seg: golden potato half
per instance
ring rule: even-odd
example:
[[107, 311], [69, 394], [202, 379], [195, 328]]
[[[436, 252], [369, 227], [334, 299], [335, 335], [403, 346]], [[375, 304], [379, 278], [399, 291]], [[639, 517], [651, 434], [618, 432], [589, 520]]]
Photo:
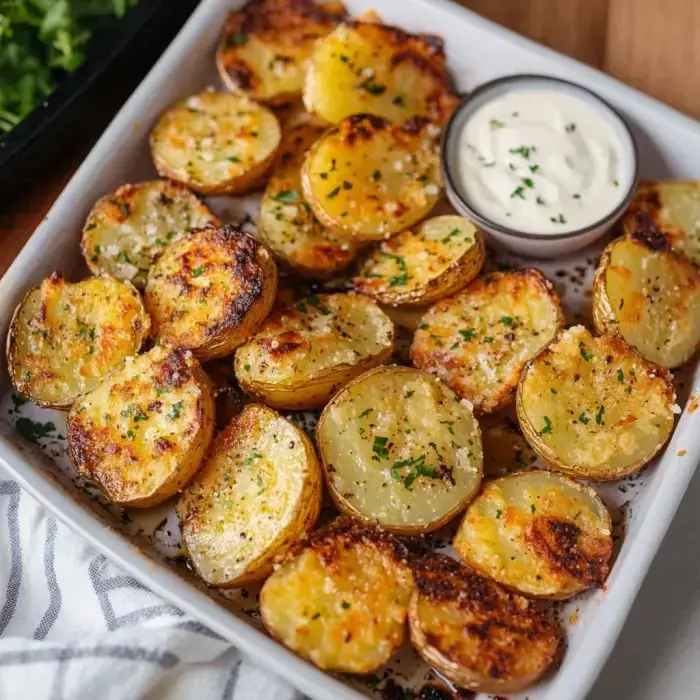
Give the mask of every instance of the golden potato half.
[[230, 194], [243, 192], [255, 186], [271, 164], [279, 146], [281, 137], [280, 126], [273, 112], [242, 95], [206, 91], [173, 104], [162, 114], [151, 132], [150, 145], [153, 162], [159, 174], [181, 183], [202, 194]]
[[612, 547], [612, 526], [610, 516], [604, 504], [593, 489], [554, 472], [542, 471], [528, 471], [485, 482], [481, 492], [468, 508], [452, 543], [460, 557], [476, 571], [515, 591], [535, 598], [566, 599], [592, 586], [601, 586], [607, 578]]
[[507, 592], [493, 582], [476, 574], [450, 557], [435, 554], [417, 561], [413, 567], [416, 586], [409, 606], [409, 628], [412, 643], [426, 662], [459, 687], [494, 694], [518, 692], [533, 684], [552, 664], [563, 640], [563, 630], [555, 619], [522, 596]]
[[192, 231], [210, 225], [218, 225], [218, 220], [200, 200], [184, 186], [168, 180], [155, 180], [136, 184], [122, 186], [115, 192], [99, 199], [89, 214], [82, 232], [81, 248], [84, 259], [93, 274], [107, 274], [118, 279], [129, 281], [141, 290], [144, 286], [151, 264], [171, 242], [175, 242]]
[[553, 468], [575, 477], [597, 480], [618, 479], [639, 471], [663, 446], [672, 432], [674, 423], [675, 395], [669, 373], [644, 360], [620, 339], [613, 337], [594, 337], [581, 325], [564, 330], [526, 366], [519, 383], [516, 403], [518, 419], [523, 433], [535, 451]]
[[443, 525], [463, 509], [478, 490], [482, 475], [482, 447], [479, 426], [472, 414], [449, 389], [428, 373], [405, 367], [392, 366], [378, 368], [359, 377], [333, 398], [323, 411], [316, 432], [317, 443], [330, 492], [339, 510], [367, 522], [375, 522], [390, 531], [401, 534], [418, 534], [432, 531]]
[[338, 518], [329, 526], [315, 532], [265, 582], [260, 595], [260, 607], [263, 621], [268, 631], [286, 646], [324, 670], [360, 674], [372, 673], [388, 660], [404, 641], [407, 610], [413, 586], [413, 579], [405, 548], [390, 535], [347, 518]]
[[100, 385], [74, 404], [68, 416], [67, 429], [69, 457], [80, 474], [98, 487], [110, 502], [129, 507], [151, 507], [166, 500], [182, 489], [192, 477], [205, 457], [214, 429], [214, 402], [211, 382], [195, 358], [188, 351], [161, 346], [157, 346], [147, 353], [127, 358], [122, 367], [107, 377]]
[[340, 25], [320, 42], [309, 59], [302, 96], [308, 110], [334, 124], [353, 114], [364, 113], [376, 114], [399, 124], [416, 115], [424, 116], [437, 123], [444, 123], [452, 112], [457, 102], [445, 65], [445, 58], [442, 39], [432, 35], [411, 35], [395, 27], [365, 22], [347, 22]]
[[302, 170], [302, 184], [305, 197], [320, 222], [342, 237], [359, 240], [380, 240], [411, 226], [428, 214], [439, 199], [442, 182], [439, 160], [439, 129], [422, 118], [413, 118], [401, 126], [393, 126], [382, 118], [369, 115], [354, 115], [330, 130], [308, 151]]
[[13, 314], [7, 338], [8, 374], [17, 391], [41, 406], [66, 409], [78, 398], [91, 390], [126, 357], [137, 352], [149, 334], [151, 323], [139, 293], [131, 284], [108, 277], [92, 277], [76, 283], [66, 282], [60, 274], [54, 273], [28, 292]]
[[696, 265], [700, 265], [700, 180], [660, 180], [641, 183], [635, 197], [623, 218], [623, 230], [627, 233], [632, 233], [638, 228], [637, 217], [639, 213], [648, 215], [657, 227], [667, 238], [672, 249], [684, 255]]
[[258, 333], [236, 352], [234, 366], [236, 377], [245, 391], [276, 408], [295, 409], [320, 408], [341, 388], [361, 373], [380, 364], [389, 358], [393, 349], [394, 328], [390, 320], [372, 300], [358, 295], [335, 294], [323, 295], [312, 294], [293, 306], [274, 312], [265, 322]]
[[240, 11], [228, 14], [221, 42], [217, 52], [217, 65], [220, 76], [230, 90], [244, 92], [255, 99], [270, 104], [279, 104], [302, 93], [304, 63], [312, 52], [318, 39], [329, 34], [346, 15], [342, 3], [317, 4], [311, 0], [252, 0]]
[[145, 292], [145, 301], [159, 338], [174, 345], [190, 348], [201, 361], [228, 355], [256, 330], [273, 305], [277, 287], [277, 270], [272, 256], [266, 247], [234, 226], [202, 229], [170, 246], [150, 269]]
[[393, 306], [415, 306], [426, 305], [456, 293], [474, 279], [481, 269], [485, 256], [483, 236], [467, 219], [459, 216], [439, 216], [424, 221], [415, 228], [404, 231], [384, 242], [365, 259], [353, 281], [356, 290], [374, 298], [381, 303]]
[[596, 329], [601, 333], [620, 336], [646, 359], [668, 368], [678, 367], [690, 359], [700, 346], [700, 271], [684, 257], [672, 251], [665, 236], [658, 231], [646, 216], [640, 214], [639, 226], [634, 233], [614, 241], [605, 249], [595, 276], [593, 306], [593, 316]]
[[521, 372], [527, 361], [552, 339], [563, 324], [563, 316], [558, 297], [551, 283], [536, 269], [527, 269], [520, 271], [496, 272], [480, 277], [455, 296], [438, 302], [428, 310], [415, 334], [410, 353], [412, 362], [418, 367], [434, 373], [461, 397], [469, 401], [478, 413], [490, 413], [512, 403]]
[[272, 409], [251, 403], [215, 439], [206, 463], [179, 500], [176, 510], [180, 518], [183, 544], [197, 574], [209, 585], [228, 588], [238, 587], [263, 578], [271, 572], [274, 558], [287, 552], [291, 545], [305, 535], [317, 519], [321, 502], [322, 478], [313, 446], [303, 432]]
[[301, 171], [306, 152], [320, 137], [326, 129], [310, 123], [299, 123], [292, 126], [286, 131], [277, 160], [260, 204], [258, 223], [258, 232], [277, 258], [302, 275], [310, 277], [326, 278], [346, 267], [352, 260], [357, 248], [353, 242], [339, 239], [319, 222], [302, 194]]

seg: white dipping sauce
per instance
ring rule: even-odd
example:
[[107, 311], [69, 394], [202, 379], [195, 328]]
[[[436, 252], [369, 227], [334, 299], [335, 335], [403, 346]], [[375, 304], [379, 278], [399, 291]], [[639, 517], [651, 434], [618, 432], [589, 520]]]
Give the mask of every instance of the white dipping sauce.
[[466, 121], [459, 139], [458, 178], [464, 195], [474, 209], [492, 222], [518, 231], [547, 235], [579, 230], [600, 221], [620, 204], [630, 186], [631, 170], [628, 163], [621, 162], [621, 144], [611, 125], [592, 105], [580, 98], [562, 91], [541, 91], [513, 90], [495, 98], [475, 111]]

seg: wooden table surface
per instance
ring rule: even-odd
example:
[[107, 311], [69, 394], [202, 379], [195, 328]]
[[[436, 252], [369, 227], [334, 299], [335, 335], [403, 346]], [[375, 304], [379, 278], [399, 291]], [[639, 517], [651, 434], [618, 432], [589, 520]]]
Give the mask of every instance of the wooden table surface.
[[[700, 73], [700, 0], [459, 0], [462, 4], [507, 27], [601, 69], [695, 117], [700, 119], [700, 91], [697, 86], [697, 77]], [[87, 142], [67, 159], [50, 170], [18, 199], [0, 211], [0, 275], [5, 271], [65, 184], [91, 145]]]

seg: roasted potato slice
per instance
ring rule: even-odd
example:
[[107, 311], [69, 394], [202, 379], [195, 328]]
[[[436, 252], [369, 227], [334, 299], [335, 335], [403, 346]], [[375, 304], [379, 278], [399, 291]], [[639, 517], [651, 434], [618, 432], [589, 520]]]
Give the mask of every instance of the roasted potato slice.
[[301, 170], [306, 152], [326, 130], [312, 123], [299, 123], [290, 127], [285, 134], [277, 161], [260, 204], [258, 223], [258, 232], [277, 258], [302, 275], [310, 277], [325, 278], [332, 276], [351, 262], [358, 246], [350, 241], [339, 239], [320, 223], [303, 197], [301, 183]]
[[151, 132], [150, 145], [153, 162], [159, 174], [181, 183], [202, 194], [230, 194], [243, 192], [256, 186], [273, 161], [281, 140], [281, 128], [274, 113], [244, 96], [211, 91], [206, 91], [173, 104], [162, 114]]
[[563, 640], [563, 632], [559, 623], [551, 616], [520, 595], [507, 592], [493, 582], [474, 573], [450, 557], [434, 554], [419, 560], [413, 567], [416, 586], [409, 607], [409, 628], [412, 643], [426, 662], [459, 687], [495, 694], [518, 692], [533, 684], [552, 664]]
[[362, 296], [340, 294], [312, 295], [294, 305], [271, 314], [257, 334], [236, 351], [234, 366], [236, 377], [244, 390], [271, 406], [288, 409], [307, 409], [321, 407], [341, 388], [359, 374], [382, 363], [390, 357], [393, 347], [394, 328], [390, 320], [372, 300]]
[[93, 275], [105, 274], [130, 282], [141, 290], [145, 285], [148, 271], [152, 263], [170, 243], [178, 240], [192, 231], [210, 224], [218, 226], [218, 220], [196, 196], [182, 185], [166, 180], [153, 180], [119, 187], [115, 192], [99, 199], [89, 214], [82, 232], [81, 249], [84, 258]]
[[131, 284], [108, 277], [92, 277], [76, 283], [66, 282], [60, 274], [54, 273], [28, 292], [13, 314], [7, 338], [8, 374], [17, 391], [40, 406], [58, 408], [69, 408], [74, 401], [91, 390], [126, 357], [139, 351], [150, 330], [151, 323], [139, 293]]
[[322, 478], [313, 446], [301, 430], [274, 410], [258, 404], [249, 404], [214, 441], [206, 463], [178, 501], [177, 512], [181, 520], [182, 542], [197, 574], [209, 585], [228, 588], [238, 587], [265, 577], [271, 572], [274, 557], [285, 554], [293, 543], [302, 538], [316, 521], [320, 511]]
[[596, 329], [601, 333], [620, 336], [645, 358], [667, 368], [675, 368], [689, 360], [700, 346], [700, 271], [684, 257], [672, 251], [665, 236], [659, 232], [645, 215], [640, 215], [638, 228], [634, 233], [614, 241], [605, 249], [595, 276], [593, 306], [593, 316]]
[[451, 295], [463, 288], [477, 276], [484, 262], [485, 250], [482, 234], [467, 219], [457, 216], [441, 216], [426, 220], [414, 228], [404, 231], [384, 242], [365, 259], [353, 281], [356, 290], [374, 298], [381, 303], [393, 306], [415, 306], [426, 305]]
[[312, 52], [318, 39], [328, 34], [347, 16], [341, 3], [317, 4], [311, 0], [252, 0], [241, 11], [229, 12], [220, 45], [217, 51], [217, 67], [222, 80], [231, 90], [244, 92], [256, 100], [275, 105], [301, 94], [303, 81], [303, 64]]
[[265, 582], [260, 595], [260, 607], [263, 621], [269, 633], [298, 654], [324, 670], [360, 674], [371, 673], [387, 661], [404, 641], [407, 611], [413, 585], [413, 579], [405, 548], [390, 535], [347, 518], [339, 518], [329, 525], [311, 534]]
[[482, 447], [479, 426], [472, 414], [449, 389], [430, 374], [406, 367], [392, 366], [378, 368], [359, 377], [333, 398], [323, 411], [316, 432], [317, 442], [331, 496], [341, 511], [367, 522], [375, 522], [390, 531], [401, 534], [418, 534], [432, 531], [443, 525], [463, 509], [479, 488], [482, 475]]
[[618, 479], [636, 472], [660, 450], [672, 432], [675, 411], [681, 411], [675, 404], [675, 395], [669, 373], [644, 360], [620, 339], [613, 337], [594, 337], [581, 325], [564, 330], [525, 367], [519, 384], [516, 403], [518, 419], [524, 435], [538, 454], [554, 468], [572, 476], [597, 480]]
[[397, 28], [376, 23], [360, 22], [347, 22], [340, 25], [320, 42], [309, 60], [304, 84], [303, 97], [307, 109], [334, 124], [353, 114], [364, 113], [376, 114], [399, 124], [416, 115], [424, 116], [437, 123], [444, 123], [452, 112], [457, 102], [446, 68], [442, 39], [432, 35], [411, 35]]
[[468, 508], [453, 541], [454, 550], [476, 571], [515, 591], [537, 598], [566, 599], [592, 586], [601, 586], [607, 578], [612, 547], [612, 526], [610, 516], [603, 502], [593, 489], [556, 473], [545, 471], [529, 471], [486, 482], [481, 492]]
[[154, 329], [160, 339], [175, 345], [190, 348], [200, 360], [208, 360], [228, 355], [254, 333], [273, 305], [277, 287], [277, 272], [273, 258], [265, 246], [232, 225], [202, 229], [169, 247], [150, 269], [145, 292], [146, 306], [154, 322]]
[[320, 222], [341, 236], [358, 240], [380, 240], [411, 226], [428, 214], [439, 199], [442, 180], [439, 163], [438, 128], [421, 118], [413, 118], [402, 126], [393, 126], [383, 118], [367, 115], [354, 115], [330, 130], [308, 151], [302, 170], [302, 184], [305, 197]]
[[80, 474], [99, 488], [110, 502], [129, 507], [149, 507], [165, 501], [183, 488], [192, 477], [204, 459], [214, 430], [214, 409], [213, 386], [198, 362], [189, 351], [162, 346], [156, 346], [146, 354], [126, 358], [124, 364], [72, 407], [67, 420], [68, 453], [72, 462]]
[[657, 227], [667, 238], [672, 249], [684, 255], [696, 265], [700, 265], [700, 180], [661, 180], [641, 183], [635, 197], [623, 218], [623, 230], [627, 233], [632, 233], [638, 228], [637, 217], [639, 213], [647, 214]]
[[460, 396], [472, 404], [476, 412], [490, 413], [512, 403], [521, 371], [530, 358], [553, 338], [564, 322], [558, 297], [552, 284], [536, 269], [519, 271], [489, 273], [479, 278], [457, 295], [436, 303], [424, 316], [414, 337], [410, 357], [416, 366], [435, 374]]

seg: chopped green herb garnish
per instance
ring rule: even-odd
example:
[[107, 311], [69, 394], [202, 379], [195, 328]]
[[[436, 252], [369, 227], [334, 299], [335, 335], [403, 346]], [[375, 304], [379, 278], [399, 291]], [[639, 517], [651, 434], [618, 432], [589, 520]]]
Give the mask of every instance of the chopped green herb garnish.
[[246, 34], [236, 33], [227, 38], [227, 45], [232, 46], [240, 46], [246, 44], [247, 40]]
[[341, 190], [340, 186], [337, 186], [327, 194], [327, 199], [332, 199], [336, 197], [340, 192]]
[[604, 424], [603, 417], [605, 409], [605, 408], [602, 404], [598, 409], [596, 413], [595, 419], [597, 424], [599, 425]]
[[544, 416], [544, 421], [545, 425], [544, 426], [540, 431], [540, 435], [550, 433], [552, 432], [552, 423], [549, 417], [548, 416]]
[[593, 358], [593, 354], [587, 351], [587, 350], [583, 342], [580, 342], [579, 345], [580, 350], [580, 354], [583, 359], [587, 361], [589, 361]]
[[388, 437], [376, 436], [374, 439], [372, 450], [374, 453], [382, 459], [388, 459], [389, 455], [389, 452], [386, 446], [388, 442]]
[[463, 329], [458, 331], [459, 333], [465, 341], [471, 341], [476, 337], [476, 333], [475, 329]]
[[166, 419], [172, 421], [176, 420], [180, 417], [181, 411], [183, 407], [183, 402], [182, 400], [170, 406], [170, 411], [166, 415]]
[[300, 196], [298, 190], [284, 190], [272, 196], [273, 200], [285, 203], [297, 202]]
[[585, 412], [580, 414], [578, 421], [586, 426], [588, 424], [590, 419], [588, 417]]
[[513, 198], [518, 197], [522, 199], [525, 199], [523, 186], [519, 186], [515, 188], [515, 190], [510, 194], [510, 198]]
[[384, 93], [388, 89], [385, 85], [375, 82], [370, 76], [358, 86], [370, 94], [375, 95], [379, 95]]
[[200, 276], [205, 272], [206, 268], [207, 267], [203, 265], [192, 269], [192, 277], [196, 278]]
[[500, 319], [500, 323], [511, 327], [514, 325], [514, 321], [513, 317], [504, 315]]
[[490, 127], [492, 130], [496, 130], [504, 127], [505, 123], [497, 119], [490, 119], [489, 122]]
[[362, 413], [359, 414], [359, 418], [363, 418], [369, 416], [370, 414], [373, 410], [372, 408], [367, 408], [369, 409], [365, 409]]
[[624, 382], [624, 371], [620, 368], [617, 373], [617, 378], [618, 382]]

